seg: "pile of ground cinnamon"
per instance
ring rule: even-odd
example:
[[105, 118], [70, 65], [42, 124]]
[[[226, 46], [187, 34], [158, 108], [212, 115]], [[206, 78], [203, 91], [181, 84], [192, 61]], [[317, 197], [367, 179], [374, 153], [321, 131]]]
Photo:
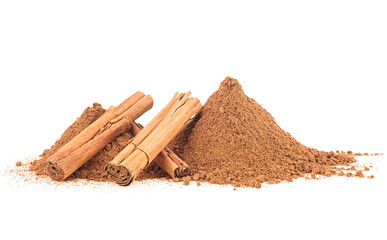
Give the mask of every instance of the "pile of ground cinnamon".
[[262, 182], [277, 183], [284, 181], [291, 181], [296, 178], [303, 177], [307, 174], [313, 176], [318, 175], [331, 176], [339, 173], [335, 166], [346, 165], [356, 162], [354, 157], [345, 153], [325, 152], [304, 146], [290, 135], [279, 127], [270, 113], [252, 99], [245, 95], [239, 82], [235, 79], [228, 77], [221, 84], [218, 90], [212, 94], [200, 112], [184, 131], [171, 143], [170, 147], [192, 167], [193, 178], [217, 184], [231, 184], [235, 186], [241, 186], [260, 187]]

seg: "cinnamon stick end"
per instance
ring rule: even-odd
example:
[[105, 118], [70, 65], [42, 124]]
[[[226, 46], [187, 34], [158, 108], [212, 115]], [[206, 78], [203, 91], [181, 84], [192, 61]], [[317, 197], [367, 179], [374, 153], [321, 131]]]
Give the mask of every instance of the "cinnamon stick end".
[[118, 165], [108, 163], [105, 167], [105, 170], [110, 179], [111, 179], [119, 185], [122, 186], [127, 186], [131, 184], [135, 176], [131, 174], [131, 172], [125, 167], [121, 165], [116, 166]]
[[56, 181], [60, 181], [64, 180], [65, 176], [63, 169], [57, 163], [49, 161], [47, 165], [47, 171], [52, 179]]
[[185, 177], [186, 176], [190, 174], [190, 170], [189, 168], [185, 168], [179, 167], [175, 169], [175, 176], [179, 178]]
[[106, 164], [104, 168], [105, 173], [109, 176], [112, 174], [114, 174], [114, 173], [117, 169], [117, 165], [110, 162]]

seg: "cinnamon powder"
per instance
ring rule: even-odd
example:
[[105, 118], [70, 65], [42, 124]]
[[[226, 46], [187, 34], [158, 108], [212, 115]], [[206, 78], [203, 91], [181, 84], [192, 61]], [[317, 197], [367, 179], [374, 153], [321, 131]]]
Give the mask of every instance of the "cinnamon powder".
[[230, 184], [236, 186], [260, 187], [263, 182], [276, 183], [283, 181], [291, 181], [296, 178], [305, 176], [305, 174], [330, 176], [337, 174], [334, 168], [339, 165], [346, 165], [356, 162], [354, 156], [343, 153], [326, 152], [304, 146], [290, 135], [279, 127], [270, 113], [255, 101], [245, 95], [239, 82], [235, 79], [227, 77], [221, 84], [218, 90], [210, 96], [200, 112], [187, 127], [184, 131], [180, 133], [169, 146], [192, 167], [192, 174], [199, 174], [200, 180], [218, 184]]

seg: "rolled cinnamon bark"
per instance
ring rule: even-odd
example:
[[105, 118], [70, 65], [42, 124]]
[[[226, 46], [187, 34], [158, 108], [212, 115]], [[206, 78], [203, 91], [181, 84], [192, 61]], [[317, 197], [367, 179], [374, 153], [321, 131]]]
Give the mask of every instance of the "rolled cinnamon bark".
[[137, 92], [127, 99], [118, 106], [114, 108], [115, 107], [110, 107], [105, 113], [86, 128], [51, 156], [48, 159], [49, 162], [58, 160], [62, 159], [66, 157], [71, 153], [79, 148], [95, 136], [108, 122], [117, 117], [123, 113], [146, 95], [141, 92]]
[[[116, 183], [123, 186], [128, 185], [134, 180], [136, 176], [156, 158], [173, 138], [182, 130], [189, 119], [200, 110], [201, 106], [200, 101], [194, 98], [189, 98], [189, 93], [179, 98], [169, 109], [162, 119], [138, 146], [136, 144], [134, 151], [130, 152], [128, 156], [117, 166], [107, 167], [108, 171], [107, 172]], [[148, 128], [148, 124], [144, 129]], [[115, 174], [111, 173], [115, 172]]]
[[[48, 159], [48, 165], [47, 169], [51, 178], [59, 181], [65, 179], [97, 153], [117, 137], [130, 129], [132, 122], [148, 110], [153, 106], [153, 99], [148, 95], [141, 98], [128, 109], [120, 108], [121, 105], [114, 109], [111, 110], [116, 113], [110, 116], [115, 116], [115, 118], [111, 120], [101, 128], [93, 138], [86, 143], [82, 145], [83, 137], [81, 143], [76, 141], [72, 143], [72, 146], [82, 146], [69, 154], [64, 158], [60, 159], [56, 158], [52, 159]], [[86, 127], [86, 129], [80, 133], [86, 136], [91, 136]], [[119, 111], [113, 111], [118, 108], [119, 108]], [[91, 131], [95, 132], [94, 127]]]
[[129, 118], [124, 118], [119, 121], [111, 125], [111, 127], [102, 132], [78, 149], [73, 152], [65, 158], [58, 161], [52, 161], [48, 162], [48, 167], [47, 169], [51, 178], [58, 181], [64, 180], [66, 178], [85, 163], [97, 153], [101, 150], [109, 143], [113, 141], [116, 137], [129, 130], [132, 122]]
[[119, 164], [132, 153], [139, 144], [148, 136], [163, 119], [168, 112], [179, 99], [183, 97], [184, 94], [181, 94], [175, 93], [173, 97], [170, 101], [152, 120], [147, 124], [146, 129], [141, 127], [142, 131], [136, 131], [135, 136], [123, 150], [110, 162], [105, 166], [105, 170], [109, 168], [110, 169], [112, 169]]
[[[177, 167], [174, 171], [175, 175], [175, 177], [181, 178], [190, 174], [190, 168], [188, 164], [186, 163], [171, 150], [167, 147], [156, 157], [155, 161], [157, 162], [159, 166], [166, 165], [168, 165], [163, 168], [170, 168], [167, 166], [169, 166], [173, 165], [165, 161], [165, 159], [169, 159], [177, 165]], [[163, 157], [162, 159], [159, 159], [159, 155], [161, 154], [165, 154], [163, 153], [164, 151], [167, 157]]]
[[[156, 156], [155, 161], [158, 166], [159, 166], [173, 178], [177, 177], [180, 178], [186, 176], [191, 172], [189, 166], [172, 151], [167, 147]], [[125, 171], [121, 168], [117, 168], [117, 165], [109, 163], [105, 167], [105, 171], [108, 175], [117, 180], [122, 176], [122, 171]], [[133, 122], [130, 131], [133, 136], [138, 136], [144, 127], [140, 124]]]

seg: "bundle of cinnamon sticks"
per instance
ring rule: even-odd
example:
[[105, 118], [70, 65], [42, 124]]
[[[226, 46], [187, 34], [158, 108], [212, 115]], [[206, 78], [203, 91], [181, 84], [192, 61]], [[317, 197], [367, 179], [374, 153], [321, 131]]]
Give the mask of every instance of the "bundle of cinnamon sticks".
[[[166, 172], [173, 178], [178, 177], [176, 178], [181, 178], [188, 175], [190, 173], [190, 169], [188, 165], [179, 157], [171, 150], [167, 147], [165, 147], [156, 157], [154, 161]], [[132, 134], [134, 136], [138, 135], [143, 128], [143, 126], [135, 122], [134, 122], [131, 127], [130, 131]], [[107, 164], [106, 166], [111, 166], [111, 164]], [[106, 168], [105, 171], [109, 171]]]
[[47, 159], [47, 171], [52, 179], [59, 181], [64, 180], [117, 137], [125, 132], [130, 131], [134, 137], [128, 144], [105, 168], [105, 172], [115, 181], [121, 185], [128, 185], [143, 168], [147, 166], [153, 160], [172, 177], [182, 177], [189, 174], [189, 166], [168, 148], [165, 147], [179, 131], [181, 131], [185, 124], [201, 107], [199, 100], [195, 99], [189, 98], [190, 93], [184, 94], [175, 94], [173, 98], [167, 106], [144, 128], [140, 124], [133, 122], [139, 117], [153, 107], [153, 99], [149, 96], [141, 92], [137, 92], [116, 107], [112, 106], [100, 117], [55, 153]]
[[189, 119], [201, 109], [201, 105], [199, 100], [195, 98], [190, 98], [190, 92], [186, 93], [176, 93], [171, 100], [148, 125], [139, 132], [132, 140], [111, 162], [106, 165], [105, 170], [108, 175], [118, 184], [124, 186], [129, 185], [143, 169], [149, 165], [156, 157], [158, 162], [159, 162], [161, 158], [173, 158], [173, 154], [170, 154], [171, 151], [167, 149], [163, 151], [163, 150], [167, 145], [185, 126]]

